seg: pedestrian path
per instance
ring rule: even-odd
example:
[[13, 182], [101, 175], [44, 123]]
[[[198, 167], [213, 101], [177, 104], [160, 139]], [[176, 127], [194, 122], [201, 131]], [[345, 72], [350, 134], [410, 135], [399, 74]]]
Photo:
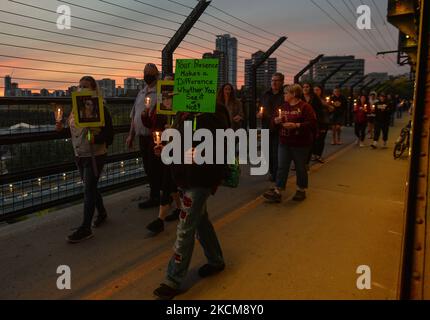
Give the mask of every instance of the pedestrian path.
[[[393, 143], [404, 121], [392, 129], [390, 149], [373, 150], [349, 145], [328, 158], [327, 164], [314, 166], [311, 170], [308, 198], [304, 203], [293, 203], [287, 199], [281, 204], [266, 204], [260, 195], [271, 185], [264, 177], [246, 177], [238, 189], [221, 189], [218, 195], [210, 199], [209, 211], [222, 244], [227, 266], [224, 272], [210, 279], [200, 280], [196, 270], [205, 262], [201, 248], [196, 244], [192, 265], [185, 284], [186, 292], [177, 299], [394, 299], [396, 295], [403, 223], [403, 206], [407, 164], [406, 160], [392, 160]], [[2, 288], [0, 298], [131, 299], [154, 299], [152, 292], [163, 279], [175, 236], [175, 224], [168, 225], [164, 233], [148, 240], [143, 227], [156, 216], [156, 210], [142, 212], [136, 209], [136, 203], [141, 193], [141, 187], [107, 197], [106, 202], [110, 209], [110, 221], [103, 229], [97, 230], [94, 239], [76, 246], [70, 246], [63, 241], [68, 229], [80, 223], [82, 206], [78, 205], [66, 209], [61, 214], [0, 229], [1, 248], [0, 281]], [[69, 265], [72, 271], [72, 291], [56, 290], [56, 269], [59, 264]], [[360, 264], [369, 266], [372, 273], [372, 290], [359, 291], [356, 286], [357, 268]], [[290, 179], [286, 192], [287, 197], [294, 194], [294, 179]], [[353, 139], [349, 134], [347, 142]]]

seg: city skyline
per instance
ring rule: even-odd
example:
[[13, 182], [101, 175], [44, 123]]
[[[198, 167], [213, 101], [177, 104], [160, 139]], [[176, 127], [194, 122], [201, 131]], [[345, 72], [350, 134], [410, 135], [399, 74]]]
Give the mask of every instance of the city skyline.
[[[86, 1], [78, 0], [68, 3], [72, 10], [72, 30], [58, 30], [55, 23], [58, 16], [55, 12], [61, 1], [43, 0], [26, 3], [8, 1], [0, 15], [2, 30], [0, 37], [0, 76], [11, 75], [24, 88], [64, 89], [76, 84], [81, 76], [89, 74], [98, 79], [109, 78], [119, 83], [129, 77], [141, 79], [144, 63], [155, 62], [161, 68], [161, 50], [191, 10], [196, 1], [180, 0], [181, 5], [166, 1], [148, 1], [166, 10], [175, 11], [176, 15], [163, 10], [150, 8], [134, 1]], [[308, 61], [319, 53], [342, 56], [353, 55], [357, 58], [366, 60], [366, 72], [385, 72], [396, 75], [408, 72], [407, 67], [397, 67], [388, 59], [395, 60], [395, 56], [380, 59], [361, 46], [310, 2], [272, 0], [269, 5], [263, 5], [256, 0], [248, 1], [240, 0], [230, 3], [224, 0], [216, 0], [211, 3], [244, 21], [237, 20], [210, 7], [206, 10], [210, 16], [204, 14], [178, 49], [174, 58], [201, 58], [204, 53], [215, 50], [216, 36], [228, 33], [238, 40], [237, 79], [239, 89], [244, 83], [245, 59], [249, 59], [255, 51], [268, 49], [278, 34], [288, 36], [288, 40], [272, 57], [278, 59], [278, 71], [285, 73], [287, 82], [291, 82], [293, 77]], [[374, 31], [362, 31], [361, 36], [375, 39], [380, 45], [377, 49], [396, 50], [397, 44], [389, 39], [397, 39], [395, 29], [381, 20], [377, 12], [385, 14], [386, 8], [381, 5], [376, 12], [371, 1], [363, 1], [373, 8]], [[356, 24], [347, 7], [339, 5], [338, 9], [352, 26]], [[243, 8], [245, 6], [255, 6], [257, 10], [244, 13]], [[147, 14], [153, 14], [165, 19], [163, 23]], [[382, 30], [387, 39], [381, 39], [378, 32]], [[71, 65], [73, 64], [98, 66], [98, 68]], [[65, 53], [44, 52], [40, 50], [60, 51]], [[230, 23], [225, 25], [212, 16]], [[111, 26], [102, 25], [88, 20], [102, 22]], [[336, 20], [345, 23], [340, 16], [336, 16]], [[337, 13], [326, 6], [333, 16]], [[165, 29], [149, 25], [161, 25]], [[350, 29], [358, 37], [358, 31]], [[87, 39], [98, 39], [98, 43]], [[107, 52], [102, 50], [115, 51], [120, 53]], [[360, 3], [351, 1], [355, 6]], [[50, 41], [56, 44], [47, 45]], [[4, 89], [0, 88], [0, 96]], [[118, 43], [113, 45], [107, 42]]]

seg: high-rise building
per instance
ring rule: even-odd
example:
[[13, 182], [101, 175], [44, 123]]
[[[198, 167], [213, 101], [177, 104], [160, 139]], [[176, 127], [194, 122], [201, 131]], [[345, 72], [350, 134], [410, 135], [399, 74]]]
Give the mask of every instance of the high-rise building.
[[49, 96], [50, 96], [50, 94], [48, 90], [46, 89], [41, 89], [40, 91], [40, 95], [44, 97]]
[[116, 82], [115, 80], [107, 79], [101, 79], [103, 80], [98, 80], [97, 83], [103, 95], [103, 97], [114, 97], [116, 94]]
[[117, 97], [121, 97], [125, 95], [125, 89], [120, 86], [118, 86], [116, 90], [116, 95]]
[[[277, 58], [268, 58], [257, 70], [257, 88], [263, 88], [267, 89], [271, 87], [271, 79], [273, 74], [277, 72]], [[252, 59], [245, 59], [245, 86], [248, 90], [251, 86], [251, 65], [265, 53], [261, 51], [258, 51], [252, 55]]]
[[12, 81], [11, 77], [7, 75], [4, 79], [4, 96], [11, 96], [11, 93]]
[[228, 68], [228, 74], [227, 81], [232, 84], [235, 89], [237, 86], [237, 56], [238, 42], [236, 38], [232, 37], [228, 34], [223, 35], [218, 35], [216, 41], [216, 51], [223, 52], [226, 56]]
[[143, 83], [143, 81], [135, 78], [128, 78], [124, 79], [124, 89], [126, 94], [128, 90], [137, 90], [142, 89]]
[[330, 79], [326, 82], [325, 87], [326, 90], [331, 90], [338, 86], [341, 82], [345, 80], [352, 72], [358, 71], [358, 74], [348, 81], [344, 86], [348, 86], [352, 84], [357, 81], [364, 76], [365, 66], [365, 59], [355, 59], [355, 56], [326, 56], [321, 58], [319, 62], [314, 65], [312, 69], [310, 74], [314, 76], [312, 80], [316, 83], [320, 82], [342, 64], [347, 63], [344, 67]]
[[32, 91], [29, 89], [21, 89], [21, 95], [25, 97], [31, 97], [32, 95]]
[[224, 52], [215, 50], [213, 53], [207, 53], [203, 54], [203, 59], [217, 59], [219, 60], [218, 79], [218, 88], [222, 87], [222, 86], [228, 82], [228, 60], [225, 53]]
[[10, 96], [17, 96], [19, 91], [19, 87], [18, 83], [11, 83], [10, 92]]

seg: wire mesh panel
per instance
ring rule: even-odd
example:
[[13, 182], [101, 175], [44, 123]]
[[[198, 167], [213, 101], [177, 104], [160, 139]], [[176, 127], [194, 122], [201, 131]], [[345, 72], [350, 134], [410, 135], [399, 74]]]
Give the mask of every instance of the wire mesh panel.
[[[83, 186], [79, 172], [76, 168], [74, 155], [70, 137], [59, 136], [55, 131], [54, 109], [60, 105], [64, 108], [66, 118], [70, 112], [70, 98], [34, 99], [18, 99], [0, 98], [0, 191], [0, 221], [12, 216], [27, 214], [50, 206], [63, 204], [82, 195], [83, 191]], [[131, 151], [125, 144], [128, 133], [133, 99], [109, 99], [107, 104], [113, 119], [115, 134], [113, 143], [109, 148], [107, 162], [101, 175], [99, 185], [101, 189], [114, 189], [125, 184], [143, 180], [145, 176], [138, 150], [138, 142]]]

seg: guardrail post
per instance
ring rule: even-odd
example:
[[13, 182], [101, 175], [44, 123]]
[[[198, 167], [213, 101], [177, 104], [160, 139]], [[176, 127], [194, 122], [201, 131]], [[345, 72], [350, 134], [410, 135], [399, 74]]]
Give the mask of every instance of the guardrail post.
[[201, 16], [207, 7], [208, 7], [212, 1], [200, 0], [196, 6], [177, 31], [164, 48], [162, 52], [162, 71], [163, 75], [169, 74], [173, 74], [173, 54], [174, 52], [180, 44], [191, 29]]

